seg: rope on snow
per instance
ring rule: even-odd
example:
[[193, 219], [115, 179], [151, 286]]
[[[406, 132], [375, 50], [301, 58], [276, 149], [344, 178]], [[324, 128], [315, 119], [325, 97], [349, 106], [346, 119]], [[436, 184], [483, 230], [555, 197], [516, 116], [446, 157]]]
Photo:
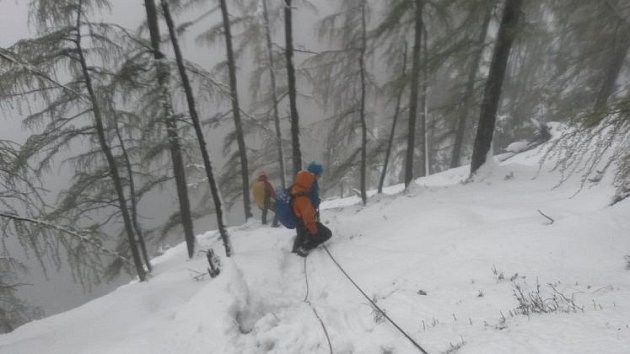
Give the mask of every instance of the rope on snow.
[[309, 305], [317, 318], [321, 325], [327, 340], [329, 347], [330, 353], [333, 354], [333, 350], [330, 338], [326, 327], [321, 318], [317, 312], [315, 308], [308, 299], [309, 291], [309, 286], [307, 273], [306, 268], [306, 263], [307, 257], [304, 257], [304, 273], [306, 285], [306, 294], [303, 300], [303, 302], [304, 302]]
[[341, 266], [332, 255], [328, 249], [325, 245], [322, 246], [332, 260], [337, 266], [341, 271], [349, 280], [361, 293], [377, 310], [381, 312], [384, 317], [410, 341], [411, 341], [416, 348], [423, 354], [427, 354], [429, 353], [425, 350], [413, 339], [400, 327], [363, 291], [354, 281]]

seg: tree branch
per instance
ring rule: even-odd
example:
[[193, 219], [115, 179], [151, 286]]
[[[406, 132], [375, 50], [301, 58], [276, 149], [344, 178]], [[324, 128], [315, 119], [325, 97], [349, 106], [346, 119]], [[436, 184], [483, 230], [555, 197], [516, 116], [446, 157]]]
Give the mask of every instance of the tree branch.
[[119, 259], [130, 265], [132, 263], [125, 257], [114, 251], [105, 248], [93, 240], [84, 236], [90, 232], [84, 231], [77, 231], [69, 229], [65, 227], [56, 225], [46, 221], [26, 217], [18, 216], [20, 215], [0, 211], [0, 217], [6, 218], [18, 222], [26, 222], [42, 226], [48, 229], [52, 229], [67, 234], [76, 238], [82, 242], [89, 243], [105, 254], [106, 254]]
[[549, 220], [550, 220], [550, 221], [549, 225], [553, 224], [555, 220], [545, 214], [540, 210], [538, 209], [537, 211], [543, 216]]

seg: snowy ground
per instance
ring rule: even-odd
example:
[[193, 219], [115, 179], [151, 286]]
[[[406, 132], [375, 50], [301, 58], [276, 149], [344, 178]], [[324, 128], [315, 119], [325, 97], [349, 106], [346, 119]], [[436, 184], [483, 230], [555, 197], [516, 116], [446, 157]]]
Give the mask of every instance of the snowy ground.
[[[630, 253], [630, 200], [608, 208], [612, 191], [607, 186], [588, 187], [575, 195], [577, 184], [571, 182], [554, 189], [559, 175], [538, 171], [538, 159], [532, 151], [512, 158], [499, 165], [487, 168], [476, 181], [462, 185], [468, 168], [457, 169], [419, 180], [407, 193], [399, 185], [389, 188], [386, 195], [371, 197], [366, 207], [360, 206], [357, 198], [326, 201], [323, 206], [322, 219], [335, 233], [327, 247], [356, 284], [428, 353], [630, 353], [630, 271], [626, 270], [624, 256]], [[0, 353], [151, 353], [330, 353], [388, 353], [415, 353], [420, 351], [375, 309], [340, 271], [323, 248], [315, 250], [306, 260], [289, 253], [293, 231], [262, 226], [256, 220], [230, 230], [236, 254], [230, 259], [222, 257], [223, 271], [217, 278], [193, 279], [207, 270], [204, 253], [189, 261], [181, 244], [154, 260], [155, 270], [150, 282], [130, 284], [73, 310], [25, 325], [10, 334], [0, 336]], [[517, 285], [525, 297], [542, 300], [547, 313], [520, 314]], [[198, 237], [200, 249], [212, 248], [222, 255], [222, 246], [214, 230]]]

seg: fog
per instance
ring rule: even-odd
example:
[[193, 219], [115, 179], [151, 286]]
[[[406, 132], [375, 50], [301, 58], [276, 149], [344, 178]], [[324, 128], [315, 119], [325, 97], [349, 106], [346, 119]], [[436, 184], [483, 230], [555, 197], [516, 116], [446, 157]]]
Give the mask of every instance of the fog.
[[[47, 280], [44, 276], [36, 260], [21, 257], [30, 269], [30, 273], [23, 282], [33, 284], [20, 288], [19, 295], [31, 304], [42, 308], [47, 316], [72, 308], [101, 295], [130, 280], [129, 276], [123, 276], [111, 283], [98, 285], [86, 292], [80, 285], [74, 283], [67, 266], [63, 266], [58, 273], [50, 263]], [[34, 32], [29, 29], [28, 11], [26, 2], [0, 0], [0, 47], [7, 47], [21, 39], [33, 36]], [[195, 34], [209, 25], [205, 23], [195, 25], [180, 42], [186, 59], [195, 62], [209, 71], [218, 62], [224, 60], [225, 53], [223, 41], [210, 48], [206, 45], [200, 45], [195, 39]], [[310, 136], [309, 125], [323, 117], [323, 112], [306, 96], [301, 96], [299, 104], [300, 118], [306, 128], [301, 135], [304, 161], [319, 159], [322, 153], [320, 144]], [[111, 14], [103, 13], [103, 19], [136, 30], [144, 19], [146, 14], [142, 0], [111, 0]], [[139, 206], [147, 224], [154, 226], [162, 222], [177, 205], [177, 197], [174, 191], [166, 190], [163, 194], [148, 197]], [[317, 13], [311, 10], [294, 10], [294, 39], [296, 48], [314, 48], [318, 44], [314, 39], [314, 22], [321, 14], [322, 6]], [[21, 120], [25, 117], [16, 110], [0, 110], [0, 139], [11, 140], [22, 144], [31, 132], [22, 128]], [[73, 173], [61, 163], [64, 157], [60, 156], [54, 162], [52, 169], [44, 178], [45, 187], [50, 191], [46, 198], [52, 202], [59, 191], [67, 187]], [[233, 125], [226, 125], [217, 131], [206, 132], [209, 149], [215, 173], [221, 172], [225, 159], [222, 153], [223, 136], [228, 130], [233, 129]], [[250, 103], [249, 80], [248, 75], [252, 59], [245, 57], [238, 61], [239, 98], [245, 111]], [[238, 200], [226, 214], [227, 225], [238, 225], [244, 222], [242, 203]], [[199, 234], [215, 227], [215, 215], [209, 215], [195, 221], [195, 232]], [[176, 18], [179, 23], [196, 17], [197, 9]], [[283, 33], [279, 27], [275, 34], [274, 41], [283, 45]], [[171, 243], [180, 242], [178, 230], [169, 238]], [[15, 244], [14, 256], [20, 258], [21, 250], [19, 245]], [[309, 54], [296, 53], [296, 64]], [[214, 112], [201, 110], [202, 116], [211, 116]], [[209, 21], [219, 21], [218, 13], [214, 14]], [[254, 217], [258, 218], [261, 213], [254, 207]], [[213, 109], [225, 109], [227, 102]], [[165, 26], [161, 23], [161, 31], [165, 33]], [[323, 8], [328, 8], [328, 4], [322, 1]], [[120, 230], [109, 230], [114, 234]]]

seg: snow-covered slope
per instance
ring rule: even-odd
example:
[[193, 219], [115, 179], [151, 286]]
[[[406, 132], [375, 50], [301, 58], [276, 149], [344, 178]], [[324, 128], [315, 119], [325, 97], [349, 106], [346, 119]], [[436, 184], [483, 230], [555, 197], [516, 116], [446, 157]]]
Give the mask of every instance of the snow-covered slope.
[[[612, 190], [604, 186], [587, 187], [576, 195], [576, 184], [569, 182], [555, 188], [559, 176], [539, 169], [536, 152], [529, 152], [485, 169], [473, 183], [461, 183], [469, 171], [464, 167], [415, 181], [417, 185], [403, 193], [401, 185], [388, 188], [386, 195], [370, 197], [367, 207], [359, 205], [357, 198], [325, 201], [321, 218], [335, 233], [326, 247], [347, 273], [392, 320], [429, 353], [630, 353], [630, 274], [623, 256], [630, 253], [630, 201], [608, 207]], [[230, 230], [236, 254], [230, 259], [222, 257], [223, 271], [216, 279], [203, 276], [208, 264], [203, 253], [188, 261], [182, 244], [154, 260], [155, 270], [149, 282], [129, 284], [73, 310], [24, 325], [12, 333], [0, 336], [0, 353], [330, 353], [408, 353], [420, 351], [375, 309], [349, 281], [322, 248], [314, 251], [306, 260], [289, 253], [294, 231], [261, 226], [256, 220]], [[212, 247], [220, 256], [224, 253], [215, 231], [197, 237], [202, 250]], [[538, 305], [549, 312], [522, 314]]]

